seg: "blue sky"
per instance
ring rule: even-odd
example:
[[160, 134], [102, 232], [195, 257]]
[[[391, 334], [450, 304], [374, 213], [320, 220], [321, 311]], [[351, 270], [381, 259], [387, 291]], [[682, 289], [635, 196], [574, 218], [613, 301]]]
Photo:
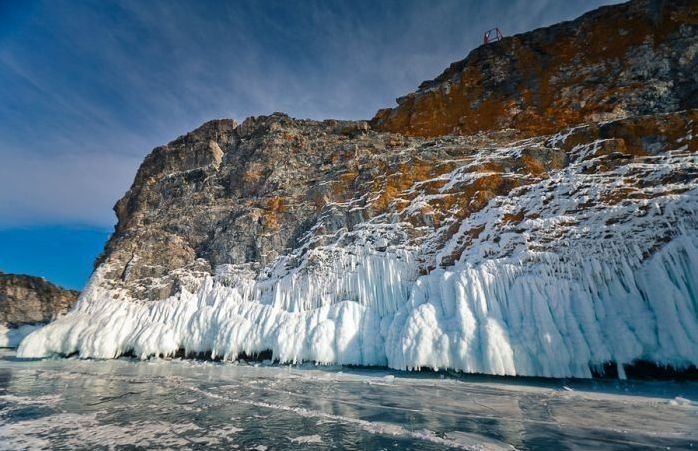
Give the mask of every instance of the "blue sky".
[[113, 204], [127, 190], [142, 158], [155, 146], [163, 144], [213, 118], [230, 117], [241, 121], [244, 117], [282, 111], [303, 118], [371, 118], [377, 109], [393, 105], [395, 98], [415, 89], [420, 82], [434, 77], [481, 42], [482, 31], [497, 25], [508, 35], [573, 18], [588, 10], [614, 1], [529, 0], [245, 1], [212, 1], [0, 0], [0, 271], [35, 273], [70, 287], [81, 288], [91, 269], [91, 263], [114, 225]]

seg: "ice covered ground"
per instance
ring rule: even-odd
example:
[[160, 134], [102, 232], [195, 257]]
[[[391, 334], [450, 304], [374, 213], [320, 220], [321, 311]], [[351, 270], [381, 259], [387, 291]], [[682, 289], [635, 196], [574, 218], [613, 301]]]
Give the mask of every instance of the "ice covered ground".
[[459, 376], [452, 373], [408, 373], [374, 369], [353, 369], [312, 365], [280, 366], [205, 362], [121, 359], [106, 361], [69, 359], [19, 360], [10, 351], [0, 351], [0, 449], [130, 447], [185, 449], [403, 449], [425, 450], [450, 449], [602, 449], [690, 449], [698, 444], [698, 387], [695, 382], [626, 382], [614, 380], [549, 380]]
[[[561, 377], [590, 377], [592, 369], [614, 361], [622, 378], [625, 365], [640, 359], [680, 368], [698, 364], [698, 159], [684, 147], [654, 155], [646, 155], [627, 162], [599, 141], [575, 147], [568, 154], [569, 164], [547, 178], [504, 171], [495, 177], [516, 179], [517, 188], [489, 200], [486, 206], [454, 223], [455, 219], [415, 239], [410, 239], [409, 217], [440, 196], [463, 195], [477, 182], [494, 175], [481, 169], [523, 159], [532, 142], [499, 149], [488, 149], [464, 159], [454, 171], [413, 185], [395, 198], [410, 201], [400, 212], [379, 215], [353, 229], [319, 237], [323, 219], [310, 231], [303, 245], [257, 274], [233, 266], [219, 267], [216, 276], [191, 275], [179, 294], [158, 302], [137, 302], [102, 281], [109, 264], [99, 267], [73, 312], [24, 339], [18, 351], [23, 358], [78, 353], [82, 357], [114, 358], [130, 351], [141, 358], [178, 352], [209, 352], [225, 359], [271, 350], [276, 360], [388, 366], [396, 369], [449, 368], [475, 373]], [[359, 208], [363, 200], [328, 206], [327, 218], [334, 210]], [[565, 136], [552, 138], [545, 146], [553, 146]], [[428, 184], [439, 188], [426, 194], [422, 188]], [[456, 234], [444, 233], [457, 225]]]

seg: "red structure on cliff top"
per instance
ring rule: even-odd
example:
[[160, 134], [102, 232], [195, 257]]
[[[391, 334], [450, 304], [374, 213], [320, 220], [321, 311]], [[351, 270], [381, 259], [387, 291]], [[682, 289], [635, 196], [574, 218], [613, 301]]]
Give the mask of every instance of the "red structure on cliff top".
[[486, 31], [484, 34], [484, 44], [489, 44], [489, 43], [498, 41], [502, 39], [503, 39], [503, 35], [499, 29], [500, 28], [496, 27]]

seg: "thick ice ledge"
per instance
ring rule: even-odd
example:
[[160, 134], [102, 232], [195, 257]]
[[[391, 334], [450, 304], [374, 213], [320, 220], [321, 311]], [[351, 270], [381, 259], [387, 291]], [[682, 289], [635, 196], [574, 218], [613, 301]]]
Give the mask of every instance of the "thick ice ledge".
[[[408, 255], [389, 261], [376, 262], [374, 254], [357, 263], [364, 273], [333, 278], [310, 273], [268, 284], [265, 299], [255, 299], [257, 291], [244, 282], [229, 287], [208, 276], [194, 293], [185, 291], [161, 302], [143, 303], [113, 298], [113, 294], [99, 287], [99, 269], [74, 311], [25, 338], [17, 353], [22, 358], [76, 353], [85, 358], [113, 358], [130, 351], [142, 358], [157, 355], [171, 355], [182, 348], [189, 352], [208, 352], [231, 360], [243, 352], [251, 354], [270, 349], [281, 362], [309, 361], [367, 365], [386, 365], [397, 369], [440, 368], [495, 374], [564, 377], [591, 377], [591, 369], [613, 360], [621, 365], [640, 359], [678, 367], [698, 364], [698, 237], [690, 233], [674, 239], [641, 264], [635, 254], [614, 254], [610, 259], [592, 258], [562, 261], [549, 255], [523, 254], [517, 257], [484, 261], [476, 265], [461, 262], [448, 270], [438, 270], [410, 281], [415, 269]], [[363, 289], [363, 295], [343, 298], [341, 294], [323, 298], [332, 285], [344, 293]]]

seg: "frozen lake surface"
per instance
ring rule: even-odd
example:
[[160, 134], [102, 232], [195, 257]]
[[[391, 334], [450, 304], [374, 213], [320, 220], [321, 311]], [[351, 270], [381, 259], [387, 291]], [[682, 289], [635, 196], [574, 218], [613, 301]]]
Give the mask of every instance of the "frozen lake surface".
[[175, 360], [141, 361], [126, 359], [104, 361], [65, 359], [27, 361], [16, 359], [13, 351], [0, 350], [0, 449], [53, 448], [142, 448], [229, 449], [386, 449], [632, 449], [645, 448], [698, 449], [698, 382], [624, 382], [612, 380], [551, 380], [505, 378], [437, 373], [405, 373], [391, 370], [303, 365], [299, 366], [257, 365]]

